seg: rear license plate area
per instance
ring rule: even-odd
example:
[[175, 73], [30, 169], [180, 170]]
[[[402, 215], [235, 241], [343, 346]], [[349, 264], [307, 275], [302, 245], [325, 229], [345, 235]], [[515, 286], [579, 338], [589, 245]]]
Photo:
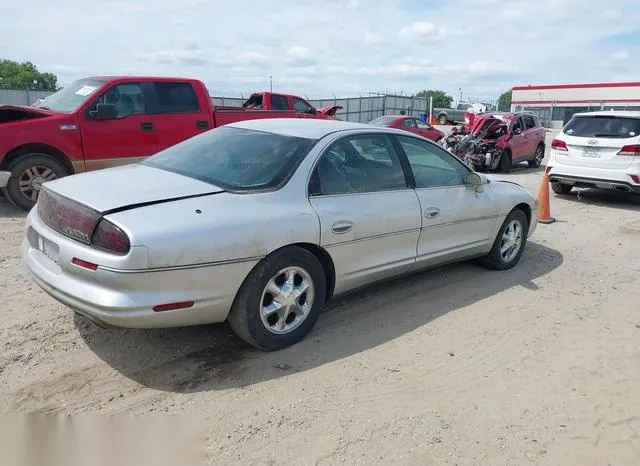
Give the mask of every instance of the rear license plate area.
[[585, 147], [582, 153], [582, 157], [587, 158], [600, 158], [601, 154], [599, 148], [589, 147]]
[[59, 257], [59, 249], [58, 245], [51, 241], [38, 234], [31, 226], [27, 232], [27, 237], [30, 244], [33, 248], [38, 250], [45, 254], [48, 258], [52, 260], [53, 262], [58, 263]]

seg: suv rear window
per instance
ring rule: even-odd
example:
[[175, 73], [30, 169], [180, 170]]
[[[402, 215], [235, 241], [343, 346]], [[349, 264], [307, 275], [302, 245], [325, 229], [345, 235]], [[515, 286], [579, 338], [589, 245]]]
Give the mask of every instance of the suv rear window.
[[627, 117], [603, 115], [601, 116], [575, 116], [568, 122], [563, 131], [566, 135], [581, 137], [623, 138], [630, 138], [640, 135], [640, 119]]

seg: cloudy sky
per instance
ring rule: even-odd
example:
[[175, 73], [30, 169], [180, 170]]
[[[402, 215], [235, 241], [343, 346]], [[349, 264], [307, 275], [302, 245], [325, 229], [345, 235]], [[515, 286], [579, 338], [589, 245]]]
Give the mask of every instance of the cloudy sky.
[[79, 77], [100, 74], [144, 74], [185, 76], [203, 79], [213, 95], [246, 96], [252, 91], [268, 89], [271, 74], [275, 90], [300, 94], [312, 98], [353, 95], [387, 91], [413, 93], [425, 88], [445, 90], [457, 99], [460, 87], [465, 97], [478, 98], [494, 97], [515, 85], [640, 79], [640, 0], [403, 0], [118, 0], [30, 0], [26, 2], [0, 2], [2, 25], [0, 57], [35, 63], [40, 69], [57, 73], [61, 85]]

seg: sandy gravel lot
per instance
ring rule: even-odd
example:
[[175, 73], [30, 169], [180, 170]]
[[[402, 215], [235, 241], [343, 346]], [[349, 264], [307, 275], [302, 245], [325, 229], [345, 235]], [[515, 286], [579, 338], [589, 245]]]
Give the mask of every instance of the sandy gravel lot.
[[[539, 226], [518, 267], [506, 273], [489, 272], [467, 262], [397, 280], [334, 302], [305, 341], [284, 351], [268, 354], [257, 352], [240, 343], [224, 325], [159, 331], [102, 330], [55, 302], [30, 282], [21, 262], [19, 247], [24, 217], [0, 199], [0, 300], [3, 312], [0, 324], [0, 413], [21, 412], [56, 413], [166, 413], [196, 416], [206, 422], [210, 462], [217, 464], [287, 464], [637, 465], [640, 458], [640, 198], [583, 191], [580, 196], [552, 197], [552, 213], [558, 222]], [[504, 177], [520, 182], [535, 194], [543, 172], [523, 167]]]

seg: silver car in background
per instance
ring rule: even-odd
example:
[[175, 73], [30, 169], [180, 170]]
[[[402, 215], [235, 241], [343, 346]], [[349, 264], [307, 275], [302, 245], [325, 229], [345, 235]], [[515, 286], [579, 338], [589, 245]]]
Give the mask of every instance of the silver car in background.
[[163, 151], [140, 163], [65, 177], [45, 184], [36, 205], [28, 215], [21, 255], [36, 283], [54, 298], [101, 325], [141, 328], [184, 326], [227, 321], [238, 336], [259, 349], [276, 350], [298, 342], [311, 330], [328, 299], [380, 280], [450, 262], [477, 258], [488, 268], [505, 270], [518, 264], [527, 240], [536, 228], [537, 202], [527, 191], [514, 183], [494, 181], [474, 172], [438, 144], [404, 131], [339, 121], [303, 119], [263, 119], [235, 123], [206, 132]]

